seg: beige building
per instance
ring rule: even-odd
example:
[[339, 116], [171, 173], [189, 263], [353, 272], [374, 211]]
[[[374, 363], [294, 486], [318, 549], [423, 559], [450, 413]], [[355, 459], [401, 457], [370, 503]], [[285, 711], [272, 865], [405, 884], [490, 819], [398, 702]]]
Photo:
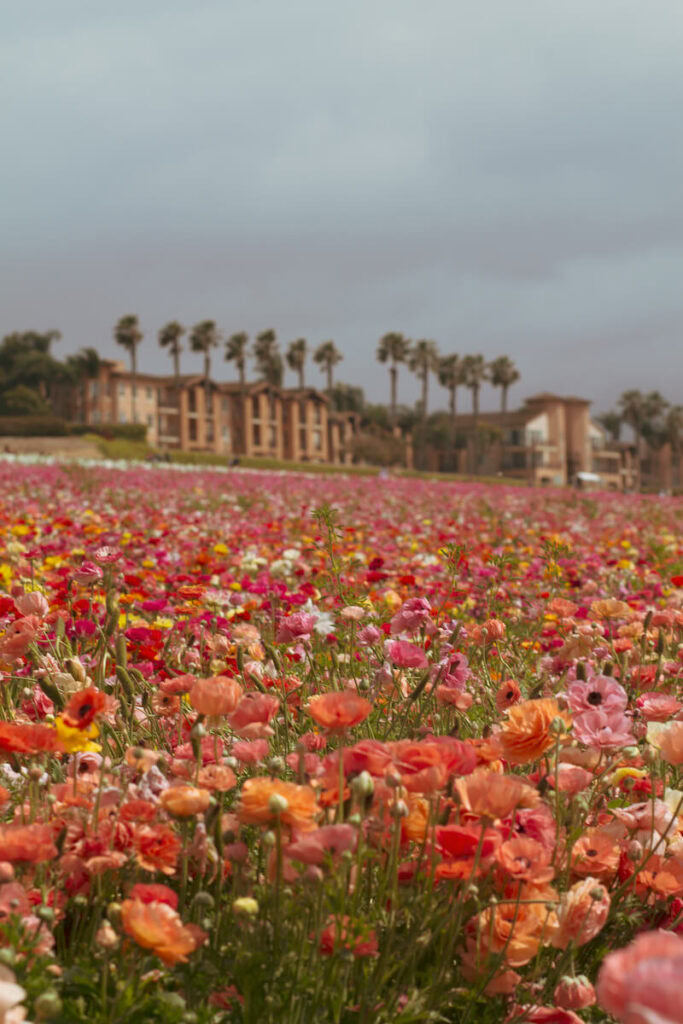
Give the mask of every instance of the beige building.
[[267, 457], [281, 460], [348, 463], [352, 461], [352, 440], [358, 428], [358, 418], [355, 414], [334, 412], [327, 395], [315, 389], [281, 389], [262, 382], [245, 384], [212, 382], [207, 390], [202, 375], [163, 376], [141, 373], [137, 375], [134, 395], [132, 374], [118, 361], [102, 360], [97, 378], [88, 381], [84, 400], [77, 401], [79, 419], [98, 428], [109, 424], [141, 423], [146, 426], [148, 443], [163, 450], [179, 449], [185, 451], [212, 452], [230, 457]]

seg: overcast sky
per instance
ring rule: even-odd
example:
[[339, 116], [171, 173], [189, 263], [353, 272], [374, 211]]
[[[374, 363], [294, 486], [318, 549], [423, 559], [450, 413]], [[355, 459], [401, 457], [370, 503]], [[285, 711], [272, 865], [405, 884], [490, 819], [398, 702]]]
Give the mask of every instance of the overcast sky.
[[[676, 0], [195, 0], [28, 0], [4, 8], [0, 41], [0, 140], [0, 331], [55, 327], [63, 331], [62, 354], [89, 344], [113, 356], [112, 326], [121, 313], [138, 313], [146, 336], [139, 353], [142, 368], [171, 373], [170, 360], [157, 346], [156, 333], [164, 321], [215, 318], [224, 334], [275, 327], [283, 344], [303, 335], [313, 346], [332, 337], [344, 354], [337, 378], [364, 386], [370, 400], [388, 399], [387, 372], [373, 358], [378, 337], [390, 329], [437, 341], [442, 352], [509, 354], [523, 376], [510, 395], [513, 405], [539, 389], [582, 394], [604, 410], [625, 388], [661, 389], [670, 400], [683, 402], [683, 4]], [[399, 398], [413, 402], [419, 389], [406, 371], [399, 377]], [[215, 377], [229, 379], [235, 372], [217, 356]], [[433, 384], [431, 405], [446, 404], [446, 394]], [[310, 366], [309, 382], [323, 383], [318, 367]], [[498, 397], [487, 388], [483, 407], [496, 405]], [[184, 369], [199, 367], [198, 359], [185, 356]]]

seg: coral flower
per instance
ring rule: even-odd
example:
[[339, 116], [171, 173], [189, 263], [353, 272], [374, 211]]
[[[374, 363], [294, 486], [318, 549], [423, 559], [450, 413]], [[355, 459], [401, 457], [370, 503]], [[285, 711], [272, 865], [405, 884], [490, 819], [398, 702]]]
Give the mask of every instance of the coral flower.
[[76, 692], [69, 701], [61, 716], [64, 723], [71, 728], [85, 730], [90, 726], [96, 716], [106, 708], [108, 703], [106, 694], [94, 687], [87, 687], [84, 689]]
[[550, 698], [536, 700], [529, 700], [516, 705], [509, 709], [506, 720], [499, 734], [503, 754], [510, 763], [521, 764], [528, 763], [536, 760], [556, 743], [557, 735], [551, 728], [554, 721], [559, 720], [566, 728], [571, 722], [570, 715], [560, 711], [557, 701]]
[[674, 721], [664, 730], [658, 734], [657, 741], [661, 754], [664, 760], [673, 765], [683, 765], [683, 721]]
[[465, 778], [456, 780], [455, 789], [465, 809], [478, 815], [494, 819], [508, 818], [517, 807], [532, 807], [539, 803], [540, 797], [537, 790], [517, 776], [502, 775], [484, 770], [478, 770]]
[[197, 940], [192, 931], [184, 925], [176, 911], [165, 902], [144, 902], [140, 899], [127, 899], [122, 902], [121, 919], [124, 932], [143, 948], [152, 950], [167, 966], [187, 962], [187, 956], [197, 948]]
[[610, 598], [593, 602], [590, 607], [590, 612], [593, 617], [597, 619], [609, 619], [622, 618], [632, 615], [632, 610], [629, 605], [622, 601], [615, 599]]
[[428, 662], [424, 650], [420, 647], [407, 641], [396, 640], [387, 643], [386, 648], [387, 654], [392, 663], [399, 668], [423, 669], [428, 666]]
[[7, 628], [4, 635], [0, 640], [0, 655], [14, 660], [24, 655], [35, 638], [40, 627], [40, 619], [35, 615], [29, 615], [14, 622]]
[[308, 864], [320, 865], [324, 863], [327, 856], [331, 855], [336, 858], [347, 850], [352, 852], [356, 849], [358, 837], [357, 830], [350, 825], [344, 824], [324, 826], [298, 837], [286, 847], [285, 853], [288, 858]]
[[201, 768], [198, 773], [197, 780], [201, 787], [212, 792], [227, 792], [235, 786], [237, 781], [235, 774], [229, 766], [225, 765], [210, 764]]
[[487, 955], [503, 955], [505, 963], [512, 967], [519, 967], [529, 962], [537, 954], [540, 944], [548, 941], [556, 926], [555, 916], [543, 904], [531, 903], [526, 904], [510, 900], [488, 908], [468, 923], [467, 930], [471, 942], [476, 941], [478, 960], [485, 959]]
[[58, 852], [53, 840], [54, 835], [53, 830], [49, 825], [35, 823], [27, 825], [12, 824], [0, 825], [0, 861], [38, 863], [50, 860], [56, 857]]
[[683, 975], [683, 938], [666, 931], [643, 932], [626, 948], [607, 954], [599, 972], [596, 990], [599, 1005], [623, 1024], [681, 1024], [683, 1020], [683, 1004], [681, 1000], [681, 979]]
[[346, 690], [339, 692], [331, 692], [311, 697], [306, 707], [309, 713], [316, 723], [331, 733], [342, 732], [364, 721], [372, 711], [372, 703], [352, 691]]
[[189, 785], [173, 785], [163, 791], [160, 797], [161, 806], [172, 815], [180, 818], [191, 817], [204, 812], [209, 807], [210, 795], [208, 790]]
[[536, 886], [544, 885], [552, 879], [554, 872], [551, 862], [551, 852], [537, 841], [529, 838], [520, 837], [505, 841], [496, 852], [496, 860], [505, 874], [515, 881], [531, 882]]
[[231, 714], [237, 706], [243, 694], [242, 688], [235, 678], [224, 676], [216, 676], [206, 679], [197, 679], [190, 688], [190, 702], [197, 712], [209, 716], [219, 716]]
[[255, 739], [264, 738], [274, 733], [268, 724], [280, 708], [280, 702], [276, 695], [248, 692], [241, 698], [234, 711], [228, 717], [228, 722], [230, 726], [237, 734], [246, 739]]
[[132, 888], [129, 895], [131, 899], [138, 899], [145, 903], [165, 903], [173, 909], [177, 911], [179, 899], [178, 895], [166, 885], [155, 883], [137, 883]]
[[588, 831], [576, 841], [572, 851], [572, 869], [574, 873], [583, 876], [591, 876], [602, 879], [608, 879], [613, 877], [619, 865], [620, 857], [620, 850], [611, 837], [604, 833], [596, 831]]
[[30, 754], [58, 751], [62, 749], [56, 730], [51, 727], [40, 725], [5, 722], [0, 722], [0, 752]]
[[312, 830], [315, 826], [314, 820], [318, 813], [318, 807], [314, 790], [310, 787], [259, 776], [247, 780], [241, 788], [238, 815], [241, 822], [248, 824], [269, 825], [275, 822], [277, 816], [270, 801], [274, 797], [282, 798], [284, 805], [279, 815], [283, 824], [302, 831]]
[[665, 899], [670, 897], [683, 896], [683, 863], [673, 858], [665, 858], [654, 854], [646, 863], [644, 870], [640, 871], [637, 879], [639, 884], [650, 890]]
[[163, 825], [153, 826], [146, 825], [139, 828], [134, 837], [134, 844], [138, 865], [150, 871], [160, 871], [165, 874], [170, 875], [174, 874], [181, 847], [180, 841], [174, 832], [169, 828]]
[[553, 946], [564, 949], [572, 942], [578, 947], [592, 940], [602, 929], [606, 923], [610, 907], [610, 897], [606, 889], [596, 878], [588, 877], [576, 883], [563, 895], [557, 911], [558, 928], [550, 940]]
[[516, 681], [512, 679], [508, 679], [501, 683], [496, 692], [495, 700], [498, 711], [502, 712], [521, 700], [521, 691]]

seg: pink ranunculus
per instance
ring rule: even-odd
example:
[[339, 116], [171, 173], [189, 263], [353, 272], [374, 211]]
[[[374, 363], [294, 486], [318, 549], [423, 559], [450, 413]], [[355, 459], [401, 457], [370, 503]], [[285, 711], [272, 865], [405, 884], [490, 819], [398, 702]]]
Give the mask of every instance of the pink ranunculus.
[[232, 730], [245, 739], [262, 739], [272, 735], [273, 731], [268, 724], [280, 708], [280, 701], [277, 696], [249, 691], [241, 698], [234, 711], [226, 719]]
[[346, 824], [324, 826], [313, 831], [298, 835], [293, 842], [286, 847], [285, 854], [289, 859], [300, 861], [306, 864], [322, 865], [329, 853], [335, 858], [346, 851], [352, 852], [356, 849], [358, 836], [357, 830], [353, 826]]
[[420, 647], [407, 641], [396, 640], [388, 642], [386, 646], [386, 650], [389, 658], [395, 666], [402, 668], [424, 669], [428, 666], [428, 662], [424, 650]]
[[102, 569], [94, 563], [89, 561], [83, 561], [79, 567], [73, 572], [73, 577], [79, 584], [86, 585], [93, 585], [101, 580], [103, 576]]
[[[584, 790], [593, 781], [595, 777], [593, 773], [577, 765], [566, 763], [560, 763], [557, 772], [557, 787], [560, 792], [564, 792], [574, 795]], [[556, 778], [555, 774], [552, 770], [546, 778], [551, 787], [555, 787]]]
[[671, 694], [661, 693], [654, 690], [640, 695], [636, 701], [636, 705], [647, 722], [654, 721], [663, 722], [671, 718], [680, 710], [683, 705], [676, 697]]
[[566, 698], [570, 708], [575, 713], [589, 712], [598, 710], [607, 713], [624, 711], [628, 704], [628, 696], [625, 690], [614, 678], [606, 676], [594, 676], [590, 679], [583, 681], [578, 680], [569, 684], [566, 691]]
[[403, 633], [413, 635], [418, 632], [420, 628], [429, 624], [433, 626], [431, 619], [431, 607], [429, 601], [425, 598], [416, 597], [407, 600], [391, 619], [391, 632], [394, 636]]
[[681, 997], [681, 980], [683, 976], [683, 938], [673, 933], [659, 930], [640, 933], [630, 945], [607, 955], [600, 970], [596, 987], [598, 1004], [623, 1024], [683, 1024], [683, 1001]]
[[613, 712], [608, 714], [603, 711], [587, 711], [575, 716], [573, 723], [573, 735], [579, 742], [588, 747], [600, 749], [611, 749], [635, 744], [635, 738], [632, 732], [632, 721], [619, 711]]
[[15, 605], [19, 613], [23, 616], [36, 616], [41, 619], [45, 618], [49, 611], [49, 603], [43, 594], [39, 590], [19, 595], [15, 600]]
[[373, 625], [368, 625], [358, 632], [358, 642], [363, 646], [369, 646], [377, 643], [381, 640], [383, 635], [380, 629]]
[[256, 739], [249, 741], [237, 741], [232, 745], [231, 752], [234, 757], [243, 764], [255, 764], [265, 759], [268, 753], [269, 745], [267, 739]]
[[316, 616], [305, 612], [297, 612], [282, 619], [279, 625], [276, 637], [276, 642], [281, 643], [291, 643], [298, 640], [305, 640], [309, 639], [317, 621]]
[[10, 658], [18, 658], [24, 655], [35, 638], [40, 627], [40, 619], [34, 615], [29, 615], [12, 623], [7, 629], [4, 635], [0, 640], [0, 655]]

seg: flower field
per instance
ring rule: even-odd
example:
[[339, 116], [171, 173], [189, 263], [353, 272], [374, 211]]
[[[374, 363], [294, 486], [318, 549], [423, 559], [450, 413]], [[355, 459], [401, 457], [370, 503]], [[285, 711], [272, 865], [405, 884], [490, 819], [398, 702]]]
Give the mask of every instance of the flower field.
[[683, 1023], [683, 502], [666, 499], [389, 479], [0, 463], [0, 1022], [266, 1024], [367, 1024], [619, 1021], [632, 1024]]

